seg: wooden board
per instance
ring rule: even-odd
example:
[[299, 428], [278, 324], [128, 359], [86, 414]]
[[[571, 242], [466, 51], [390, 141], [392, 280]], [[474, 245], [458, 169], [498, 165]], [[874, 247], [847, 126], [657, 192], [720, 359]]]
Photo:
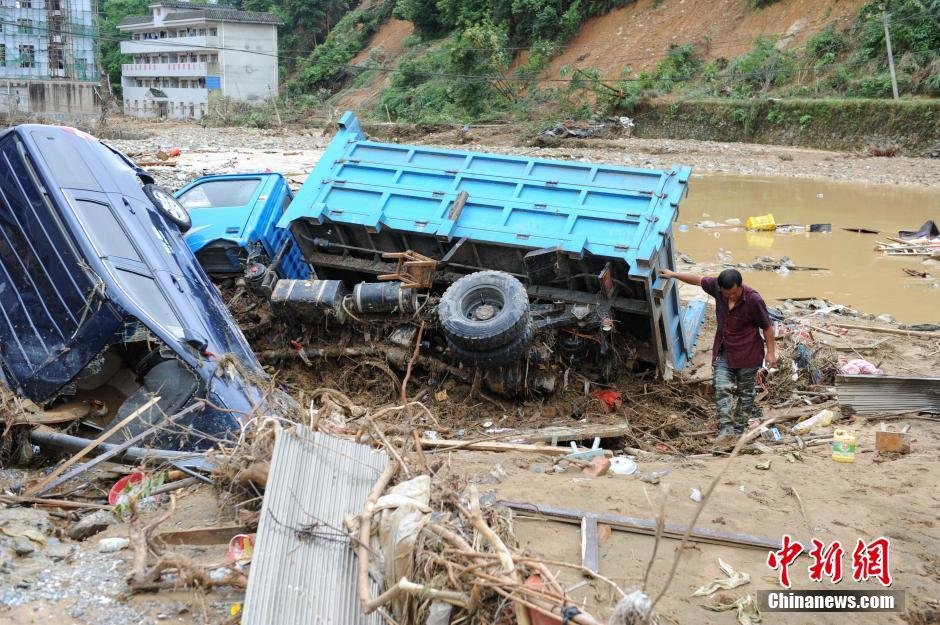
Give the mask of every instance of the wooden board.
[[201, 527], [161, 533], [156, 536], [167, 545], [206, 545], [227, 544], [235, 535], [248, 532], [242, 525], [224, 525], [226, 526]]
[[[499, 503], [517, 512], [523, 512], [545, 519], [569, 523], [581, 524], [585, 516], [591, 517], [594, 523], [600, 522], [610, 526], [615, 530], [650, 535], [654, 535], [656, 531], [656, 520], [629, 517], [608, 513], [597, 513], [581, 510], [564, 508], [546, 504], [500, 500]], [[690, 536], [691, 541], [761, 549], [779, 549], [781, 545], [780, 539], [695, 527]], [[666, 522], [662, 534], [664, 538], [681, 539], [688, 527]]]

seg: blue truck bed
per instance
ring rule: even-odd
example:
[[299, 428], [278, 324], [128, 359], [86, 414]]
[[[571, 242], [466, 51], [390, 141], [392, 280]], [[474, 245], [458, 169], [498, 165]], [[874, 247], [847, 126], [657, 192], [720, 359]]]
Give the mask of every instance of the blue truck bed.
[[631, 333], [648, 347], [647, 356], [666, 375], [683, 366], [690, 356], [703, 315], [704, 305], [700, 302], [681, 309], [674, 283], [657, 277], [659, 267], [673, 267], [672, 225], [687, 187], [691, 168], [676, 166], [665, 172], [568, 161], [558, 161], [368, 141], [353, 113], [346, 113], [340, 120], [338, 133], [277, 225], [291, 230], [309, 262], [341, 271], [355, 260], [360, 269], [383, 253], [414, 250], [435, 259], [447, 261], [458, 273], [493, 268], [511, 273], [527, 284], [532, 299], [566, 299], [562, 291], [571, 292], [575, 302], [603, 291], [592, 280], [566, 279], [566, 290], [535, 282], [527, 271], [526, 252], [554, 249], [564, 254], [582, 272], [595, 274], [600, 266], [611, 268], [621, 287], [616, 295], [606, 294], [619, 313], [620, 331]]

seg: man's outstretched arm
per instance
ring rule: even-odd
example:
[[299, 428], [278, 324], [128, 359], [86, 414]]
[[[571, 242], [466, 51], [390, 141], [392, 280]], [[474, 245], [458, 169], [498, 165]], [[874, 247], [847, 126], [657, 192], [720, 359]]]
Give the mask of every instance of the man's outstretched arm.
[[702, 277], [696, 274], [675, 272], [666, 268], [659, 270], [659, 275], [664, 278], [674, 278], [691, 285], [697, 286], [701, 286]]

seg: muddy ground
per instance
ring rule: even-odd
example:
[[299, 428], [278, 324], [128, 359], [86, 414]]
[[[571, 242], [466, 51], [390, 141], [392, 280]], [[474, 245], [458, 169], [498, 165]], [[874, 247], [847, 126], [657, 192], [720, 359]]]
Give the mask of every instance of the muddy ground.
[[[639, 469], [634, 476], [585, 477], [579, 473], [557, 472], [550, 457], [523, 453], [431, 452], [441, 478], [475, 481], [501, 498], [654, 519], [661, 497], [668, 497], [666, 521], [687, 524], [694, 513], [691, 489], [705, 490], [718, 473], [724, 471], [701, 517], [700, 526], [775, 538], [787, 532], [798, 539], [841, 540], [849, 552], [858, 538], [890, 537], [894, 588], [907, 591], [906, 611], [895, 616], [850, 614], [850, 623], [940, 623], [940, 527], [940, 422], [921, 416], [886, 419], [912, 425], [912, 453], [898, 457], [875, 454], [873, 440], [881, 419], [842, 415], [838, 424], [859, 432], [859, 452], [853, 465], [832, 462], [827, 444], [811, 445], [795, 456], [791, 445], [774, 446], [771, 454], [752, 449], [727, 463], [727, 450], [714, 442], [715, 420], [711, 406], [709, 345], [714, 331], [714, 310], [710, 307], [696, 357], [677, 379], [669, 383], [627, 374], [616, 384], [624, 403], [612, 413], [573, 385], [548, 399], [533, 398], [522, 402], [470, 400], [466, 384], [431, 379], [419, 370], [408, 388], [409, 395], [424, 402], [439, 423], [426, 426], [443, 436], [468, 440], [493, 437], [496, 430], [562, 426], [630, 425], [604, 441], [605, 448], [635, 456]], [[100, 538], [128, 536], [128, 527], [120, 523], [81, 543], [67, 537], [76, 515], [35, 508], [0, 508], [0, 625], [162, 623], [197, 624], [235, 622], [243, 591], [227, 588], [204, 592], [183, 589], [130, 595], [126, 582], [131, 568], [131, 552], [100, 553]], [[856, 155], [774, 147], [624, 139], [548, 150], [516, 145], [503, 129], [488, 130], [478, 141], [489, 149], [657, 167], [686, 162], [700, 169], [926, 186], [936, 185], [940, 161], [919, 159], [872, 159]], [[330, 138], [317, 129], [302, 131], [210, 130], [183, 124], [122, 124], [121, 128], [142, 138], [111, 141], [126, 152], [147, 155], [161, 146], [183, 148], [175, 167], [158, 170], [166, 185], [177, 187], [206, 168], [241, 170], [267, 167], [303, 178]], [[719, 576], [717, 557], [752, 576], [750, 584], [726, 593], [734, 597], [775, 586], [776, 574], [765, 565], [767, 551], [698, 544], [686, 550], [674, 581], [657, 608], [665, 623], [735, 623], [734, 614], [703, 610], [705, 599], [689, 597], [693, 589]], [[895, 375], [935, 375], [940, 368], [940, 345], [936, 340], [837, 328], [827, 322], [870, 323], [864, 318], [829, 315], [811, 321], [829, 332], [815, 332], [820, 357], [832, 364], [840, 355], [865, 357]], [[358, 403], [375, 406], [396, 402], [396, 382], [378, 365], [347, 358], [315, 363], [279, 362], [270, 369], [305, 406], [313, 390], [324, 386], [340, 388]], [[654, 544], [650, 537], [615, 532], [601, 544], [601, 573], [625, 588], [640, 586]], [[578, 527], [520, 517], [514, 523], [515, 536], [534, 554], [549, 559], [580, 562]], [[162, 527], [168, 531], [237, 521], [238, 511], [206, 485], [180, 491], [178, 511]], [[826, 404], [785, 406], [792, 387], [785, 379], [769, 378], [761, 403], [765, 416], [810, 416]], [[567, 571], [560, 574], [577, 600], [604, 617], [613, 603], [608, 593]], [[658, 594], [672, 563], [677, 541], [663, 540], [652, 569], [648, 590]], [[211, 570], [227, 561], [224, 545], [177, 548]], [[0, 473], [0, 491], [6, 492], [48, 470], [35, 466], [27, 470], [4, 468]], [[763, 614], [765, 623], [845, 623], [845, 616]], [[252, 339], [259, 350], [287, 344], [287, 334], [266, 331]], [[805, 556], [792, 569], [796, 588], [809, 588]], [[456, 134], [442, 133], [423, 139], [433, 143], [457, 143]], [[698, 289], [683, 289], [683, 298], [702, 297]], [[812, 433], [826, 438], [835, 428], [829, 425]], [[849, 581], [838, 589], [874, 588]], [[637, 478], [661, 473], [658, 485]], [[784, 338], [781, 353], [793, 346]], [[769, 459], [769, 470], [756, 468]]]
[[[535, 156], [601, 162], [634, 167], [668, 168], [674, 164], [691, 165], [695, 173], [722, 173], [827, 179], [864, 183], [937, 188], [940, 177], [940, 159], [871, 157], [865, 154], [752, 144], [660, 139], [621, 138], [565, 140], [553, 147], [540, 147], [534, 144], [533, 129], [517, 125], [471, 127], [468, 134], [457, 128], [429, 133], [415, 128], [374, 124], [367, 126], [369, 135], [379, 139]], [[179, 167], [165, 171], [167, 181], [183, 180], [203, 169], [227, 163], [237, 171], [256, 171], [258, 167], [304, 177], [331, 139], [335, 127], [320, 119], [314, 120], [310, 127], [273, 129], [227, 128], [222, 129], [204, 128], [194, 124], [173, 122], [140, 122], [113, 118], [108, 125], [109, 142], [129, 153], [152, 154], [161, 146], [182, 148]]]

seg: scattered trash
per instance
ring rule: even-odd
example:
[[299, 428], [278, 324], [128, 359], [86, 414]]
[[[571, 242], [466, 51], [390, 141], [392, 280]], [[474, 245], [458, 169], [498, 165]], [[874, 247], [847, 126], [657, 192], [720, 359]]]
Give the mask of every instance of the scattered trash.
[[906, 424], [901, 427], [899, 431], [894, 431], [895, 426], [881, 423], [880, 429], [876, 431], [875, 442], [876, 451], [880, 452], [906, 454], [910, 453], [911, 449], [909, 435], [910, 425]]
[[662, 478], [669, 474], [669, 469], [664, 469], [659, 471], [652, 471], [639, 475], [638, 478], [641, 481], [655, 485], [659, 483]]
[[940, 229], [934, 221], [935, 220], [927, 220], [917, 231], [899, 231], [898, 234], [899, 238], [907, 240], [908, 239], [934, 239], [940, 237]]
[[755, 465], [755, 468], [761, 470], [769, 470], [771, 467], [772, 459], [768, 459]]
[[807, 433], [817, 426], [825, 427], [830, 425], [835, 415], [831, 409], [824, 409], [813, 416], [798, 423], [792, 427], [792, 432], [796, 434], [803, 434]]
[[931, 276], [930, 274], [924, 271], [908, 268], [902, 268], [902, 271], [906, 274], [911, 277], [922, 278], [930, 278]]
[[692, 488], [690, 492], [690, 499], [694, 502], [699, 503], [702, 499], [702, 495], [701, 491], [697, 488]]
[[718, 603], [710, 605], [706, 604], [701, 607], [718, 612], [735, 610], [737, 620], [740, 625], [756, 625], [761, 623], [761, 616], [758, 604], [753, 595], [748, 594], [733, 601], [724, 600]]
[[125, 501], [139, 489], [141, 484], [148, 475], [142, 472], [135, 472], [124, 476], [115, 483], [110, 490], [108, 496], [108, 503], [113, 506], [116, 506]]
[[600, 401], [602, 406], [607, 413], [618, 411], [622, 406], [623, 401], [621, 392], [609, 389], [600, 389], [593, 392], [592, 396]]
[[588, 466], [582, 467], [582, 473], [590, 477], [599, 477], [605, 475], [609, 470], [612, 462], [604, 456], [596, 456], [590, 460]]
[[832, 233], [832, 223], [821, 223], [819, 224], [809, 224], [809, 232], [814, 233]]
[[691, 596], [707, 596], [712, 594], [721, 589], [728, 590], [747, 584], [751, 581], [750, 575], [744, 572], [735, 571], [732, 566], [720, 558], [718, 558], [718, 565], [721, 570], [727, 577], [715, 579], [700, 587], [693, 592]]
[[880, 234], [880, 231], [872, 229], [857, 227], [852, 228], [841, 228], [842, 230], [861, 234]]
[[253, 556], [256, 534], [238, 534], [231, 539], [228, 545], [228, 553], [230, 561], [234, 564], [245, 564], [250, 563]]
[[848, 375], [881, 375], [885, 372], [872, 363], [863, 359], [853, 359], [839, 365], [839, 372]]
[[615, 474], [625, 476], [634, 474], [637, 470], [637, 465], [635, 461], [624, 456], [616, 456], [611, 459], [610, 471]]
[[782, 436], [778, 428], [777, 427], [765, 428], [761, 431], [761, 436], [766, 440], [773, 442], [778, 442], [781, 440]]
[[856, 451], [856, 432], [843, 429], [836, 429], [833, 434], [832, 449], [832, 457], [833, 461], [843, 463], [850, 463], [854, 462]]
[[775, 230], [776, 224], [772, 213], [767, 213], [769, 214], [758, 216], [753, 216], [748, 218], [745, 223], [745, 229], [759, 231], [770, 231]]
[[112, 537], [99, 540], [98, 551], [102, 553], [110, 553], [120, 551], [126, 548], [130, 545], [130, 541], [128, 538], [120, 537]]

